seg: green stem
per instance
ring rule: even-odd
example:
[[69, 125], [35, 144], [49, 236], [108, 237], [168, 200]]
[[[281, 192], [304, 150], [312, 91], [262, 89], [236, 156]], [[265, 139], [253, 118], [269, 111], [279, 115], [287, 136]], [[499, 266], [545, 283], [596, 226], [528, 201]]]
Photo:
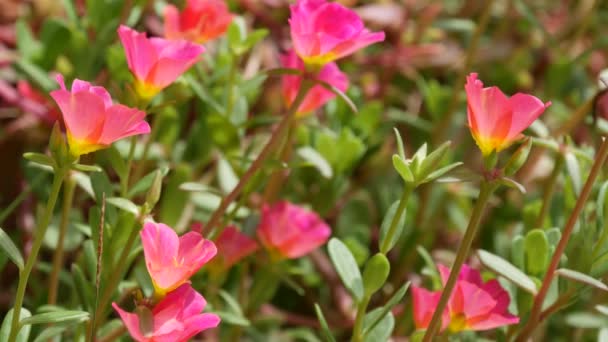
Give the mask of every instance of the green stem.
[[[271, 175], [266, 187], [264, 194], [264, 203], [272, 203], [276, 198], [286, 179], [286, 175], [284, 170], [280, 169], [274, 171]], [[282, 163], [287, 163], [291, 155], [292, 149], [293, 149], [294, 135], [296, 127], [296, 121], [294, 116], [287, 130], [287, 135], [280, 151], [279, 152], [279, 158]]]
[[388, 230], [385, 238], [380, 248], [381, 253], [387, 254], [389, 250], [391, 241], [392, 241], [397, 231], [397, 227], [400, 220], [407, 207], [407, 203], [411, 194], [413, 190], [413, 186], [409, 185], [405, 185], [397, 210], [391, 222], [391, 224]]
[[141, 177], [143, 173], [145, 166], [146, 161], [152, 144], [156, 139], [158, 135], [162, 121], [162, 117], [158, 116], [154, 123], [152, 125], [152, 129], [146, 140], [142, 154], [142, 155], [135, 169], [133, 176], [133, 181], [138, 181]]
[[423, 342], [428, 342], [432, 341], [440, 326], [442, 313], [443, 313], [454, 288], [461, 268], [468, 255], [477, 231], [485, 208], [491, 195], [498, 186], [491, 181], [484, 180], [481, 184], [480, 192], [464, 236], [457, 252], [456, 258], [453, 265], [439, 301], [435, 310], [432, 318], [423, 338]]
[[547, 294], [562, 256], [566, 248], [567, 244], [586, 202], [592, 191], [593, 186], [602, 168], [608, 154], [608, 139], [604, 138], [602, 144], [597, 154], [593, 165], [586, 182], [573, 210], [562, 232], [562, 236], [555, 250], [539, 291], [535, 297], [532, 309], [526, 324], [515, 341], [527, 341], [529, 337], [541, 320], [542, 307]]
[[133, 227], [128, 238], [118, 259], [116, 259], [116, 263], [112, 269], [110, 277], [106, 283], [95, 312], [95, 317], [98, 319], [97, 326], [101, 326], [102, 320], [101, 322], [102, 315], [112, 296], [127, 266], [128, 255], [132, 252], [133, 246], [140, 230], [139, 228], [143, 223], [143, 219], [146, 215], [141, 215], [137, 222], [137, 226]]
[[53, 181], [50, 194], [44, 214], [36, 229], [35, 236], [31, 251], [24, 268], [19, 274], [19, 279], [17, 292], [15, 296], [15, 302], [13, 310], [13, 314], [10, 335], [8, 341], [15, 342], [18, 332], [21, 327], [19, 323], [20, 319], [20, 314], [24, 298], [28, 280], [38, 255], [47, 229], [52, 216], [53, 212], [67, 169], [55, 169]]
[[125, 197], [127, 196], [129, 181], [130, 174], [132, 166], [133, 159], [137, 142], [137, 136], [132, 136], [131, 139], [130, 147], [127, 159], [126, 174], [122, 176], [120, 180], [121, 184], [121, 197]]
[[565, 160], [564, 156], [560, 152], [555, 161], [554, 167], [547, 183], [544, 190], [543, 197], [542, 207], [536, 222], [536, 228], [543, 228], [545, 219], [551, 206], [551, 202], [556, 188], [556, 184], [558, 179]]
[[283, 117], [278, 126], [273, 133], [270, 139], [254, 161], [243, 175], [233, 190], [226, 196], [222, 200], [219, 206], [214, 212], [203, 229], [202, 233], [206, 236], [220, 220], [228, 207], [237, 197], [241, 192], [244, 187], [262, 166], [266, 160], [274, 150], [277, 144], [285, 133], [291, 120], [296, 114], [297, 110], [303, 101], [308, 91], [314, 84], [311, 80], [304, 79], [301, 85], [298, 93], [294, 101], [291, 105], [287, 114]]
[[362, 342], [364, 339], [364, 335], [362, 334], [364, 317], [371, 297], [366, 295], [362, 300], [357, 307], [357, 312], [354, 325], [352, 338], [351, 341], [354, 342]]
[[63, 261], [65, 236], [67, 232], [70, 211], [72, 206], [76, 183], [74, 179], [68, 175], [65, 180], [64, 189], [64, 193], [62, 205], [62, 214], [59, 229], [59, 233], [56, 247], [53, 255], [52, 268], [50, 275], [50, 283], [49, 288], [48, 303], [52, 305], [56, 303], [57, 299], [57, 292], [59, 281], [59, 275]]
[[237, 72], [240, 59], [238, 55], [233, 55], [233, 59], [231, 64], [230, 71], [228, 77], [228, 82], [226, 98], [226, 107], [225, 116], [230, 117], [234, 108], [234, 90]]

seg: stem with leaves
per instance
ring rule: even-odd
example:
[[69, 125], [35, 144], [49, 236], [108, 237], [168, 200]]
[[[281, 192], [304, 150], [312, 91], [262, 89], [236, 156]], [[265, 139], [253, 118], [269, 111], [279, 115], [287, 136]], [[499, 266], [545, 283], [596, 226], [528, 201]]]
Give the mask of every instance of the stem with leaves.
[[550, 208], [553, 195], [556, 189], [556, 184], [565, 161], [564, 157], [560, 152], [556, 158], [555, 162], [554, 167], [544, 190], [543, 197], [542, 207], [536, 222], [536, 227], [541, 229], [544, 225], [544, 222]]
[[407, 207], [407, 203], [412, 192], [414, 188], [412, 185], [406, 184], [403, 190], [402, 196], [400, 200], [399, 204], [386, 235], [386, 237], [383, 242], [380, 248], [381, 253], [387, 254], [389, 250], [391, 242], [393, 239], [397, 231], [399, 220], [400, 222], [401, 218]]
[[49, 304], [55, 304], [57, 299], [57, 292], [59, 281], [59, 274], [63, 263], [64, 247], [64, 242], [69, 222], [69, 216], [73, 201], [76, 183], [74, 179], [68, 174], [65, 179], [61, 221], [59, 227], [59, 233], [56, 247], [53, 255], [52, 268], [50, 275], [50, 281], [48, 299]]
[[266, 160], [274, 150], [276, 146], [289, 127], [290, 123], [295, 116], [298, 109], [310, 89], [315, 84], [310, 80], [304, 77], [297, 95], [288, 110], [288, 112], [282, 119], [264, 148], [243, 175], [232, 191], [226, 196], [222, 200], [218, 208], [215, 210], [202, 231], [203, 236], [208, 235], [212, 229], [216, 226], [224, 214], [229, 205], [238, 197], [244, 187], [262, 166]]
[[496, 183], [490, 180], [484, 180], [481, 184], [480, 193], [474, 208], [464, 236], [457, 253], [456, 258], [452, 267], [447, 281], [430, 323], [424, 335], [423, 342], [431, 342], [441, 325], [441, 318], [455, 285], [462, 266], [468, 255], [477, 231], [485, 208], [491, 195], [497, 187]]
[[370, 296], [366, 295], [357, 306], [357, 312], [354, 325], [352, 338], [352, 342], [362, 342], [364, 338], [364, 334], [362, 333], [363, 329], [363, 323], [364, 319], [370, 299]]
[[21, 327], [20, 322], [20, 314], [24, 298], [28, 280], [43, 242], [44, 237], [53, 214], [54, 208], [64, 180], [69, 169], [64, 166], [54, 170], [53, 182], [45, 211], [36, 228], [34, 240], [31, 251], [23, 270], [20, 271], [17, 292], [15, 296], [15, 303], [13, 309], [13, 314], [9, 339], [8, 342], [15, 342], [18, 333]]
[[593, 186], [601, 170], [608, 155], [608, 139], [604, 138], [602, 144], [597, 154], [593, 165], [589, 175], [581, 193], [562, 233], [562, 235], [553, 255], [539, 291], [534, 300], [533, 306], [528, 321], [515, 341], [526, 341], [533, 332], [536, 327], [541, 321], [542, 306], [548, 292], [556, 271], [579, 216], [583, 209], [586, 202], [592, 191]]
[[[284, 170], [276, 170], [271, 174], [270, 179], [267, 184], [264, 194], [264, 203], [272, 203], [276, 198], [279, 192], [287, 177]], [[289, 125], [287, 135], [280, 151], [279, 154], [280, 161], [283, 163], [287, 163], [291, 155], [292, 150], [293, 146], [294, 135], [296, 127], [296, 121], [295, 116]]]

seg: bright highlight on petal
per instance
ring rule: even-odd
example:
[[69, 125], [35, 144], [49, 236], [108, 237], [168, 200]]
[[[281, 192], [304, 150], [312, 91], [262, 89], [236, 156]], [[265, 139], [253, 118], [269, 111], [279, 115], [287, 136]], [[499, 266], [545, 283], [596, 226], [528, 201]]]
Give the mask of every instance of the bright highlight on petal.
[[[509, 294], [502, 288], [496, 279], [484, 283], [479, 272], [465, 264], [460, 271], [455, 287], [442, 316], [442, 330], [448, 329], [452, 333], [468, 330], [488, 330], [507, 325], [519, 323], [519, 317], [509, 314], [508, 309], [510, 299]], [[426, 329], [430, 322], [441, 295], [441, 291], [432, 292], [418, 287], [413, 287], [412, 291], [414, 319], [417, 329]], [[443, 284], [447, 281], [450, 271], [446, 266], [438, 265]]]
[[161, 223], [146, 222], [140, 234], [142, 241], [147, 268], [153, 282], [157, 296], [162, 296], [183, 284], [205, 264], [216, 255], [217, 250], [213, 242], [206, 240], [198, 232], [189, 232], [180, 237], [171, 227]]
[[477, 79], [477, 74], [473, 73], [468, 76], [465, 88], [467, 96], [468, 108], [467, 107], [469, 125], [472, 135], [485, 157], [494, 151], [498, 152], [510, 146], [519, 137], [521, 132], [531, 125], [551, 104], [551, 102], [544, 103], [535, 96], [519, 93], [509, 98], [497, 87], [483, 87], [483, 83]]
[[[323, 105], [336, 96], [333, 92], [320, 85], [316, 85], [310, 89], [297, 111], [298, 115], [303, 115], [312, 112]], [[318, 79], [332, 85], [343, 92], [348, 88], [349, 81], [346, 75], [340, 71], [338, 67], [335, 63], [331, 62], [323, 66], [317, 74]], [[288, 107], [294, 101], [299, 91], [302, 81], [302, 77], [297, 75], [285, 75], [282, 79], [282, 85], [283, 97]], [[287, 68], [298, 69], [304, 72], [305, 68], [304, 63], [292, 49], [285, 54], [281, 56], [281, 62], [283, 66]]]
[[384, 32], [371, 32], [365, 28], [361, 18], [353, 11], [338, 3], [331, 3], [324, 0], [298, 0], [295, 4], [290, 6], [291, 15], [289, 21], [291, 29], [291, 36], [296, 52], [308, 66], [312, 66], [317, 69], [328, 63], [351, 54], [358, 50], [376, 42], [383, 41], [385, 37]]
[[183, 39], [202, 44], [216, 38], [225, 33], [232, 20], [232, 16], [224, 0], [188, 0], [181, 14], [175, 5], [167, 5], [164, 12], [165, 26], [164, 24], [165, 36], [168, 39]]
[[144, 99], [149, 99], [173, 82], [200, 59], [200, 55], [204, 52], [204, 47], [186, 40], [168, 40], [160, 38], [147, 38], [145, 33], [138, 32], [122, 24], [118, 29], [118, 33], [125, 52], [129, 68], [136, 79], [135, 88], [139, 96]]
[[[146, 322], [142, 324], [142, 320], [150, 318], [136, 313], [130, 313], [123, 310], [115, 303], [112, 304], [113, 308], [117, 311], [133, 339], [139, 342], [182, 342], [187, 341], [202, 331], [218, 326], [220, 319], [216, 314], [200, 313], [206, 307], [206, 302], [202, 295], [198, 293], [188, 284], [183, 284], [178, 288], [171, 292], [158, 303], [151, 310], [151, 322]], [[150, 331], [142, 331], [143, 326], [150, 326]], [[143, 310], [150, 310], [144, 307]]]
[[93, 86], [88, 82], [75, 79], [69, 92], [65, 86], [63, 76], [58, 75], [57, 80], [61, 89], [53, 91], [50, 94], [60, 108], [67, 133], [69, 147], [72, 155], [78, 156], [108, 147], [114, 142], [123, 138], [135, 135], [150, 133], [150, 127], [144, 119], [145, 115], [143, 111], [118, 104], [114, 105], [109, 94], [103, 87]]
[[285, 201], [281, 201], [271, 206], [265, 205], [262, 210], [260, 221], [257, 231], [258, 238], [265, 247], [270, 251], [271, 255], [281, 258], [298, 258], [307, 254], [325, 243], [329, 238], [331, 234], [331, 228], [315, 213]]

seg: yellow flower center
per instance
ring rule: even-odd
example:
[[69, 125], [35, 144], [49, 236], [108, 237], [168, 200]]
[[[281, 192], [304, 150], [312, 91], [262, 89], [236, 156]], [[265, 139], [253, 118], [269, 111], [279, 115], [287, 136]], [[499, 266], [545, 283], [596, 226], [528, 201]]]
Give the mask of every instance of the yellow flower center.
[[466, 330], [467, 326], [466, 319], [465, 315], [461, 313], [453, 315], [452, 315], [448, 329], [451, 333], [455, 333], [460, 332], [464, 330]]

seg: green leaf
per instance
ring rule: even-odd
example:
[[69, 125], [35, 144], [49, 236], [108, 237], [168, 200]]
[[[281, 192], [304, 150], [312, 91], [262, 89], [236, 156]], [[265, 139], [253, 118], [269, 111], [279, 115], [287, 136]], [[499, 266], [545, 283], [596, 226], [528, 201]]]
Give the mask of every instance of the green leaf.
[[328, 252], [334, 266], [342, 281], [345, 286], [351, 293], [357, 302], [363, 299], [364, 291], [362, 277], [354, 257], [350, 251], [343, 242], [336, 238], [332, 238], [328, 244]]
[[72, 264], [72, 274], [74, 285], [75, 291], [83, 307], [93, 311], [94, 307], [93, 282], [87, 280], [85, 275], [77, 264]]
[[[388, 237], [387, 236], [389, 230], [395, 216], [401, 200], [397, 200], [390, 206], [388, 210], [383, 219], [380, 230], [379, 246], [385, 246], [385, 241]], [[398, 222], [397, 221], [396, 231], [391, 240], [387, 245], [387, 250], [382, 252], [387, 252], [391, 250], [395, 245], [401, 236], [404, 229], [407, 210], [404, 209]]]
[[89, 318], [89, 313], [84, 311], [70, 310], [64, 310], [62, 311], [58, 311], [48, 312], [31, 316], [27, 318], [20, 320], [22, 325], [44, 324], [51, 323], [56, 323], [72, 321], [80, 321], [85, 320]]
[[356, 106], [352, 100], [342, 91], [333, 85], [327, 82], [315, 79], [314, 81], [333, 93], [343, 100], [350, 108], [353, 112], [357, 114], [358, 110]]
[[138, 217], [140, 210], [138, 206], [129, 200], [124, 198], [118, 197], [111, 197], [106, 199], [106, 202], [116, 207], [133, 214]]
[[409, 167], [407, 162], [397, 154], [394, 154], [392, 158], [394, 168], [399, 174], [403, 180], [407, 183], [413, 183], [415, 179], [413, 174]]
[[544, 231], [539, 229], [534, 229], [529, 232], [526, 235], [524, 243], [526, 267], [526, 272], [529, 274], [540, 278], [545, 272], [548, 265], [549, 257], [549, 244]]
[[67, 325], [59, 325], [55, 326], [52, 326], [47, 328], [40, 332], [34, 341], [35, 342], [43, 342], [51, 340], [52, 341], [54, 337], [59, 335], [63, 333], [68, 327]]
[[608, 326], [608, 321], [605, 317], [585, 312], [576, 312], [568, 314], [565, 318], [565, 322], [570, 326], [578, 328], [588, 329], [592, 329], [603, 328]]
[[78, 164], [73, 164], [72, 167], [75, 171], [76, 170], [84, 172], [102, 172], [103, 170], [100, 166], [94, 165], [87, 165], [76, 163]]
[[243, 312], [241, 308], [239, 303], [226, 291], [219, 289], [219, 294], [233, 312], [237, 314], [242, 316]]
[[239, 179], [229, 162], [221, 155], [218, 159], [217, 172], [218, 182], [220, 187], [225, 194], [229, 193], [235, 188], [239, 181]]
[[251, 325], [250, 321], [245, 317], [231, 312], [221, 311], [215, 311], [214, 313], [221, 317], [222, 322], [227, 324], [246, 327]]
[[494, 272], [506, 278], [524, 290], [534, 295], [537, 293], [537, 289], [533, 280], [506, 260], [498, 256], [484, 250], [478, 250], [478, 256], [483, 265], [490, 269]]
[[331, 178], [333, 174], [333, 171], [331, 166], [325, 158], [318, 152], [310, 146], [305, 146], [297, 150], [297, 154], [303, 159], [308, 162], [316, 168], [324, 178]]
[[565, 160], [567, 169], [570, 175], [570, 178], [572, 182], [576, 195], [579, 196], [582, 189], [582, 180], [580, 166], [576, 158], [573, 153], [569, 152], [565, 154]]
[[[380, 308], [376, 308], [365, 315], [363, 323], [363, 331], [367, 330], [368, 332], [365, 336], [364, 341], [367, 342], [388, 341], [393, 332], [395, 320], [393, 314], [389, 312], [383, 315], [382, 314], [384, 311]], [[379, 317], [380, 320], [373, 329], [369, 329], [371, 323], [375, 322]]]
[[121, 155], [116, 146], [112, 145], [110, 148], [106, 149], [101, 152], [107, 159], [114, 170], [121, 179], [125, 177], [128, 171], [126, 159]]
[[441, 168], [428, 174], [427, 177], [420, 183], [426, 183], [434, 180], [442, 176], [463, 164], [462, 162], [456, 162]]
[[14, 26], [15, 30], [16, 40], [17, 46], [19, 53], [21, 59], [30, 60], [38, 59], [42, 55], [43, 51], [43, 45], [39, 41], [34, 38], [33, 34], [28, 25], [27, 21], [22, 18], [17, 20]]
[[520, 193], [525, 194], [526, 190], [524, 186], [516, 181], [510, 178], [506, 177], [502, 177], [499, 181], [500, 184], [513, 188], [519, 191]]
[[370, 296], [380, 289], [385, 283], [387, 279], [390, 272], [390, 264], [388, 260], [385, 255], [381, 253], [377, 253], [377, 254], [367, 261], [363, 273], [363, 277], [364, 291], [366, 296]]
[[23, 156], [25, 159], [37, 164], [53, 167], [55, 166], [55, 162], [51, 157], [44, 154], [32, 152], [28, 152], [23, 154]]
[[608, 286], [599, 280], [592, 277], [583, 273], [569, 269], [563, 268], [559, 268], [561, 269], [556, 270], [556, 274], [562, 277], [594, 287], [601, 290], [608, 291]]
[[324, 340], [327, 342], [335, 342], [335, 340], [327, 322], [320, 307], [317, 303], [314, 304], [315, 310], [315, 312], [320, 323], [321, 328], [323, 333]]
[[7, 255], [17, 266], [21, 271], [24, 266], [24, 261], [22, 256], [19, 250], [8, 235], [4, 231], [1, 227], [0, 230], [0, 247]]
[[451, 141], [446, 141], [441, 145], [433, 151], [423, 160], [421, 164], [419, 176], [422, 177], [426, 177], [428, 173], [437, 168], [438, 164], [439, 164], [446, 154], [448, 150], [451, 145]]
[[[10, 334], [14, 309], [10, 309], [6, 314], [4, 319], [0, 328], [0, 341], [8, 341]], [[29, 325], [27, 326], [23, 326], [19, 331], [16, 338], [16, 342], [28, 342], [31, 329]], [[24, 308], [21, 308], [20, 316], [19, 318], [21, 322], [31, 316], [31, 312]]]
[[397, 128], [393, 128], [393, 130], [395, 134], [397, 142], [398, 155], [402, 160], [406, 160], [406, 158], [404, 146], [402, 138], [400, 133], [398, 129]]
[[[156, 177], [156, 173], [158, 170], [154, 170], [143, 177], [130, 189], [127, 196], [131, 198], [137, 195], [148, 191], [154, 182]], [[166, 167], [161, 167], [159, 170], [161, 172], [161, 176], [164, 177], [168, 174], [170, 168]]]
[[36, 65], [22, 58], [15, 61], [15, 66], [23, 72], [39, 86], [41, 87], [44, 92], [48, 92], [55, 88], [56, 88], [56, 83], [52, 81], [45, 71]]
[[206, 192], [215, 194], [219, 196], [222, 196], [221, 192], [217, 189], [207, 185], [194, 182], [186, 182], [179, 185], [179, 189], [183, 191], [190, 192]]
[[368, 325], [364, 328], [363, 333], [365, 335], [371, 330], [375, 328], [381, 321], [399, 301], [401, 301], [410, 286], [410, 282], [408, 282], [398, 289], [382, 308], [374, 321], [370, 321]]

